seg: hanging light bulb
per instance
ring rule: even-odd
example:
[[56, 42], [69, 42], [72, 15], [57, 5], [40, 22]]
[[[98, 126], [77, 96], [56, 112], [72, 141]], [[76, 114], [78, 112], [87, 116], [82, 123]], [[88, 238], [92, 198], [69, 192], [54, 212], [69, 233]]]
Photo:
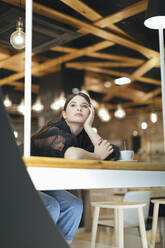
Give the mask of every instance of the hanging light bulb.
[[123, 118], [126, 116], [126, 112], [124, 110], [121, 106], [122, 105], [118, 105], [117, 109], [114, 113], [115, 117], [118, 118], [122, 119]]
[[156, 123], [158, 119], [158, 117], [156, 113], [152, 112], [150, 115], [150, 119], [152, 123]]
[[102, 121], [106, 122], [110, 121], [111, 117], [107, 109], [103, 106], [101, 106], [98, 111], [98, 115]]
[[23, 49], [25, 46], [25, 33], [23, 31], [23, 22], [21, 17], [19, 17], [18, 21], [16, 23], [16, 31], [11, 34], [10, 38], [10, 42], [12, 46], [16, 49]]
[[25, 112], [25, 110], [24, 99], [22, 99], [20, 103], [17, 107], [18, 112], [22, 114], [23, 116]]
[[33, 110], [37, 112], [41, 112], [44, 108], [43, 104], [41, 103], [41, 99], [38, 97], [35, 103], [33, 104], [32, 109]]
[[142, 122], [141, 124], [141, 128], [144, 130], [146, 130], [148, 126], [147, 122]]
[[7, 107], [7, 108], [12, 106], [12, 103], [7, 94], [6, 96], [3, 103], [4, 103], [5, 107]]
[[63, 93], [62, 93], [59, 99], [56, 100], [56, 98], [54, 101], [50, 106], [52, 110], [58, 110], [64, 106], [65, 102], [65, 98]]

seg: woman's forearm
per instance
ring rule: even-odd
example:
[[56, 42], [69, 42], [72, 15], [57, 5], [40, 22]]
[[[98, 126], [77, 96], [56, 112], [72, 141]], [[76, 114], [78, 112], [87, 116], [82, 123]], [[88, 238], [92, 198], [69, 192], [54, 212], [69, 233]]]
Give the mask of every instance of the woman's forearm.
[[90, 152], [89, 152], [81, 148], [73, 147], [71, 147], [67, 149], [64, 155], [64, 158], [69, 159], [87, 159], [91, 160], [89, 159], [93, 160], [91, 159], [96, 160], [101, 158], [96, 154], [93, 152], [94, 153]]
[[88, 126], [90, 127], [84, 127], [85, 130], [89, 137], [91, 141], [94, 146], [98, 144], [100, 142], [100, 138], [102, 138], [91, 128], [93, 127]]

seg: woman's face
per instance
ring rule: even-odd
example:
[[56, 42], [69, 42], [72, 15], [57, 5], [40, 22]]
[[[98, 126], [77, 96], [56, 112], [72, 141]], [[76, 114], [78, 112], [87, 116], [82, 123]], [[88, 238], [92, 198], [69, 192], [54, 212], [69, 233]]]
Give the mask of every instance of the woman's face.
[[63, 111], [63, 116], [65, 120], [69, 123], [73, 122], [74, 123], [81, 123], [83, 124], [85, 122], [89, 115], [90, 111], [89, 107], [91, 106], [89, 104], [84, 97], [78, 95], [71, 99], [71, 100], [68, 104], [66, 109], [67, 110]]

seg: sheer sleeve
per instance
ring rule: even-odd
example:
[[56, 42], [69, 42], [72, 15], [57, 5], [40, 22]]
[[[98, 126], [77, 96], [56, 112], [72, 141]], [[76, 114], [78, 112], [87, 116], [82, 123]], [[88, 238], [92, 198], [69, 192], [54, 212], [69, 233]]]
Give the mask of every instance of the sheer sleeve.
[[51, 126], [47, 125], [48, 126], [43, 127], [39, 132], [32, 136], [32, 140], [31, 145], [32, 143], [31, 154], [34, 155], [39, 156], [58, 157], [64, 157], [64, 154], [67, 149], [72, 146], [73, 146], [77, 147], [77, 143], [75, 138], [74, 135], [71, 134], [55, 126]]

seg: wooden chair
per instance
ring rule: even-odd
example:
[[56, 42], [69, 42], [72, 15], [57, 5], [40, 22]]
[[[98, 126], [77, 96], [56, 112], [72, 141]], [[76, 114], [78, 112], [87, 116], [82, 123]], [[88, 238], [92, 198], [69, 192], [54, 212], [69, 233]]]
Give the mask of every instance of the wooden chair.
[[[150, 198], [150, 192], [148, 191], [130, 191], [132, 192], [127, 192], [124, 198], [124, 202], [93, 202], [92, 205], [94, 208], [93, 223], [92, 227], [91, 248], [95, 248], [96, 238], [97, 229], [98, 225], [103, 225], [116, 228], [115, 229], [115, 247], [122, 248], [124, 248], [124, 227], [139, 227], [141, 236], [142, 246], [143, 248], [147, 248], [148, 247], [147, 243], [145, 225], [145, 221], [148, 217], [149, 206]], [[110, 208], [114, 209], [114, 212], [115, 216], [114, 221], [112, 220], [99, 220], [99, 213], [101, 208]]]
[[[160, 228], [161, 226], [160, 230], [161, 244], [161, 248], [165, 247], [165, 236], [164, 238], [165, 234], [164, 230], [165, 228], [165, 218], [163, 217], [159, 219], [158, 219], [159, 209], [160, 204], [165, 204], [165, 199], [154, 199], [150, 201], [154, 204], [153, 216], [152, 227], [151, 237], [151, 241], [150, 248], [155, 248], [156, 237], [157, 227], [158, 222], [159, 220]], [[162, 231], [163, 228], [163, 233]]]

